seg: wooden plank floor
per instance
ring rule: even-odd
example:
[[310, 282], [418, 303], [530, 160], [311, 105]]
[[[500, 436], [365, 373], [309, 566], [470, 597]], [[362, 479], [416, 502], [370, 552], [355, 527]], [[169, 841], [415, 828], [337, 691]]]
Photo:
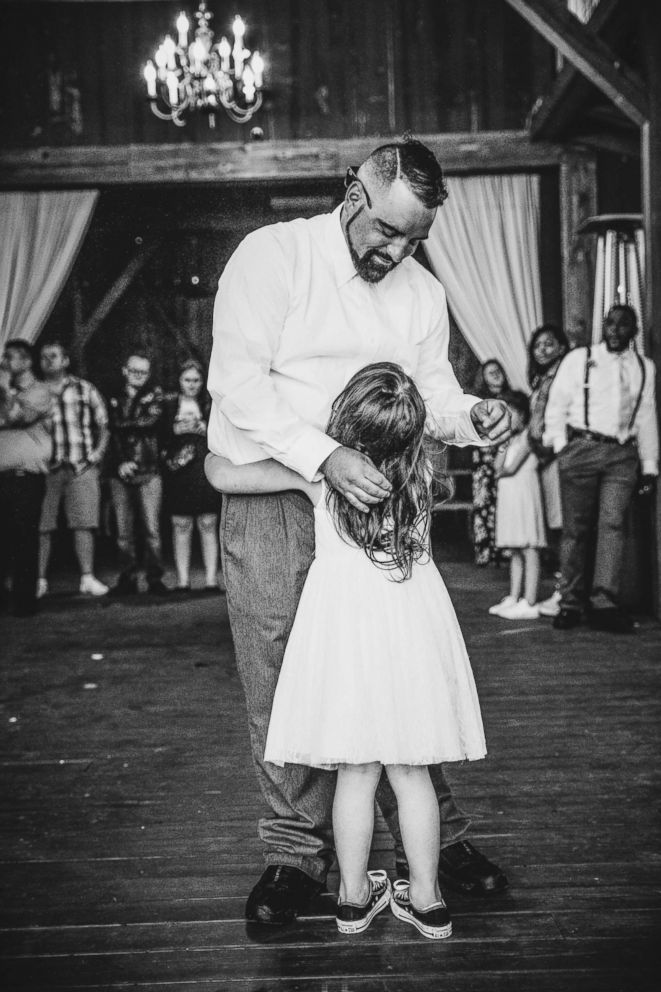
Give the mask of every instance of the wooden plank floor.
[[[660, 988], [661, 850], [658, 838], [661, 629], [648, 621], [629, 639], [581, 631], [556, 633], [545, 623], [511, 623], [487, 617], [485, 608], [504, 593], [504, 573], [455, 562], [442, 566], [472, 654], [490, 748], [487, 761], [451, 769], [457, 794], [474, 820], [473, 839], [504, 866], [512, 882], [509, 893], [482, 901], [446, 893], [454, 921], [454, 937], [432, 944], [384, 913], [360, 938], [339, 937], [334, 927], [332, 898], [320, 898], [315, 914], [284, 930], [250, 929], [243, 921], [244, 898], [263, 867], [254, 824], [262, 808], [250, 761], [241, 690], [236, 677], [224, 598], [102, 604], [54, 597], [37, 618], [27, 621], [2, 617], [2, 876], [0, 972], [5, 990], [137, 989], [158, 992], [295, 992], [410, 992], [434, 989], [456, 992], [635, 992]], [[382, 823], [375, 838], [372, 863], [393, 869], [392, 847]]]

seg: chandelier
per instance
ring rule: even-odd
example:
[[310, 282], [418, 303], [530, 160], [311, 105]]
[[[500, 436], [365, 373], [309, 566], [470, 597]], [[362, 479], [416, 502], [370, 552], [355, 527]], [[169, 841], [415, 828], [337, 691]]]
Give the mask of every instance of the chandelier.
[[252, 52], [244, 47], [245, 24], [240, 16], [236, 16], [232, 25], [233, 45], [224, 35], [217, 44], [213, 43], [214, 33], [209, 26], [213, 14], [207, 10], [207, 3], [202, 0], [195, 15], [197, 22], [193, 40], [189, 42], [190, 21], [183, 11], [176, 20], [178, 41], [168, 34], [155, 52], [153, 60], [148, 61], [143, 72], [152, 111], [160, 120], [169, 120], [178, 126], [185, 126], [185, 113], [197, 110], [207, 113], [210, 127], [215, 127], [215, 113], [222, 106], [234, 123], [244, 123], [251, 119], [262, 103], [264, 61], [258, 51]]

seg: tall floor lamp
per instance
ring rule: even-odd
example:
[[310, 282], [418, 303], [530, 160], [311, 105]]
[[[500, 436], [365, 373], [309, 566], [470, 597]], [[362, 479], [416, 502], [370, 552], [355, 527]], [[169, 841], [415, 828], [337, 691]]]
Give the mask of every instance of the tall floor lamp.
[[602, 338], [603, 317], [614, 303], [626, 303], [636, 311], [640, 329], [645, 329], [644, 296], [645, 252], [642, 214], [610, 214], [595, 216], [587, 219], [578, 230], [578, 234], [596, 234], [597, 240], [592, 325], [592, 343], [597, 344]]

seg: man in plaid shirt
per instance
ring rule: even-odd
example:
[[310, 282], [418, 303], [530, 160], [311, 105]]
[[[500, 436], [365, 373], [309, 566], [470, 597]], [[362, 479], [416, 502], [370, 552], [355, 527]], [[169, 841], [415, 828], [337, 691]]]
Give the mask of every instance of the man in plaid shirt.
[[73, 531], [75, 549], [81, 573], [79, 591], [85, 595], [102, 596], [108, 592], [108, 587], [94, 576], [94, 533], [99, 524], [100, 492], [99, 469], [109, 438], [108, 418], [105, 404], [99, 392], [90, 382], [69, 373], [70, 356], [62, 343], [55, 341], [43, 345], [40, 352], [42, 373], [53, 398], [52, 432], [53, 454], [41, 516], [38, 598], [48, 593], [47, 573], [51, 550], [52, 533], [57, 529], [59, 506], [63, 504], [68, 527]]

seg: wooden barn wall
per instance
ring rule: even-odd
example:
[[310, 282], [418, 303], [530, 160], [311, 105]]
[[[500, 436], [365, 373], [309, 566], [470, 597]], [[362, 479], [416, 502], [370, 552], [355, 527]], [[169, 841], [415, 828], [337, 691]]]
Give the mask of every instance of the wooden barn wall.
[[[266, 53], [266, 103], [253, 120], [269, 139], [332, 138], [398, 133], [408, 128], [420, 134], [522, 128], [535, 98], [546, 89], [553, 72], [553, 50], [502, 0], [239, 0], [211, 0], [216, 36], [226, 33], [237, 10], [248, 24], [247, 44]], [[17, 56], [0, 62], [0, 126], [5, 147], [25, 148], [49, 145], [103, 145], [244, 140], [247, 131], [219, 112], [215, 131], [200, 117], [181, 128], [158, 120], [149, 109], [140, 70], [166, 32], [174, 33], [174, 20], [183, 7], [191, 16], [197, 5], [195, 0], [115, 2], [43, 2], [0, 0], [0, 31]]]

